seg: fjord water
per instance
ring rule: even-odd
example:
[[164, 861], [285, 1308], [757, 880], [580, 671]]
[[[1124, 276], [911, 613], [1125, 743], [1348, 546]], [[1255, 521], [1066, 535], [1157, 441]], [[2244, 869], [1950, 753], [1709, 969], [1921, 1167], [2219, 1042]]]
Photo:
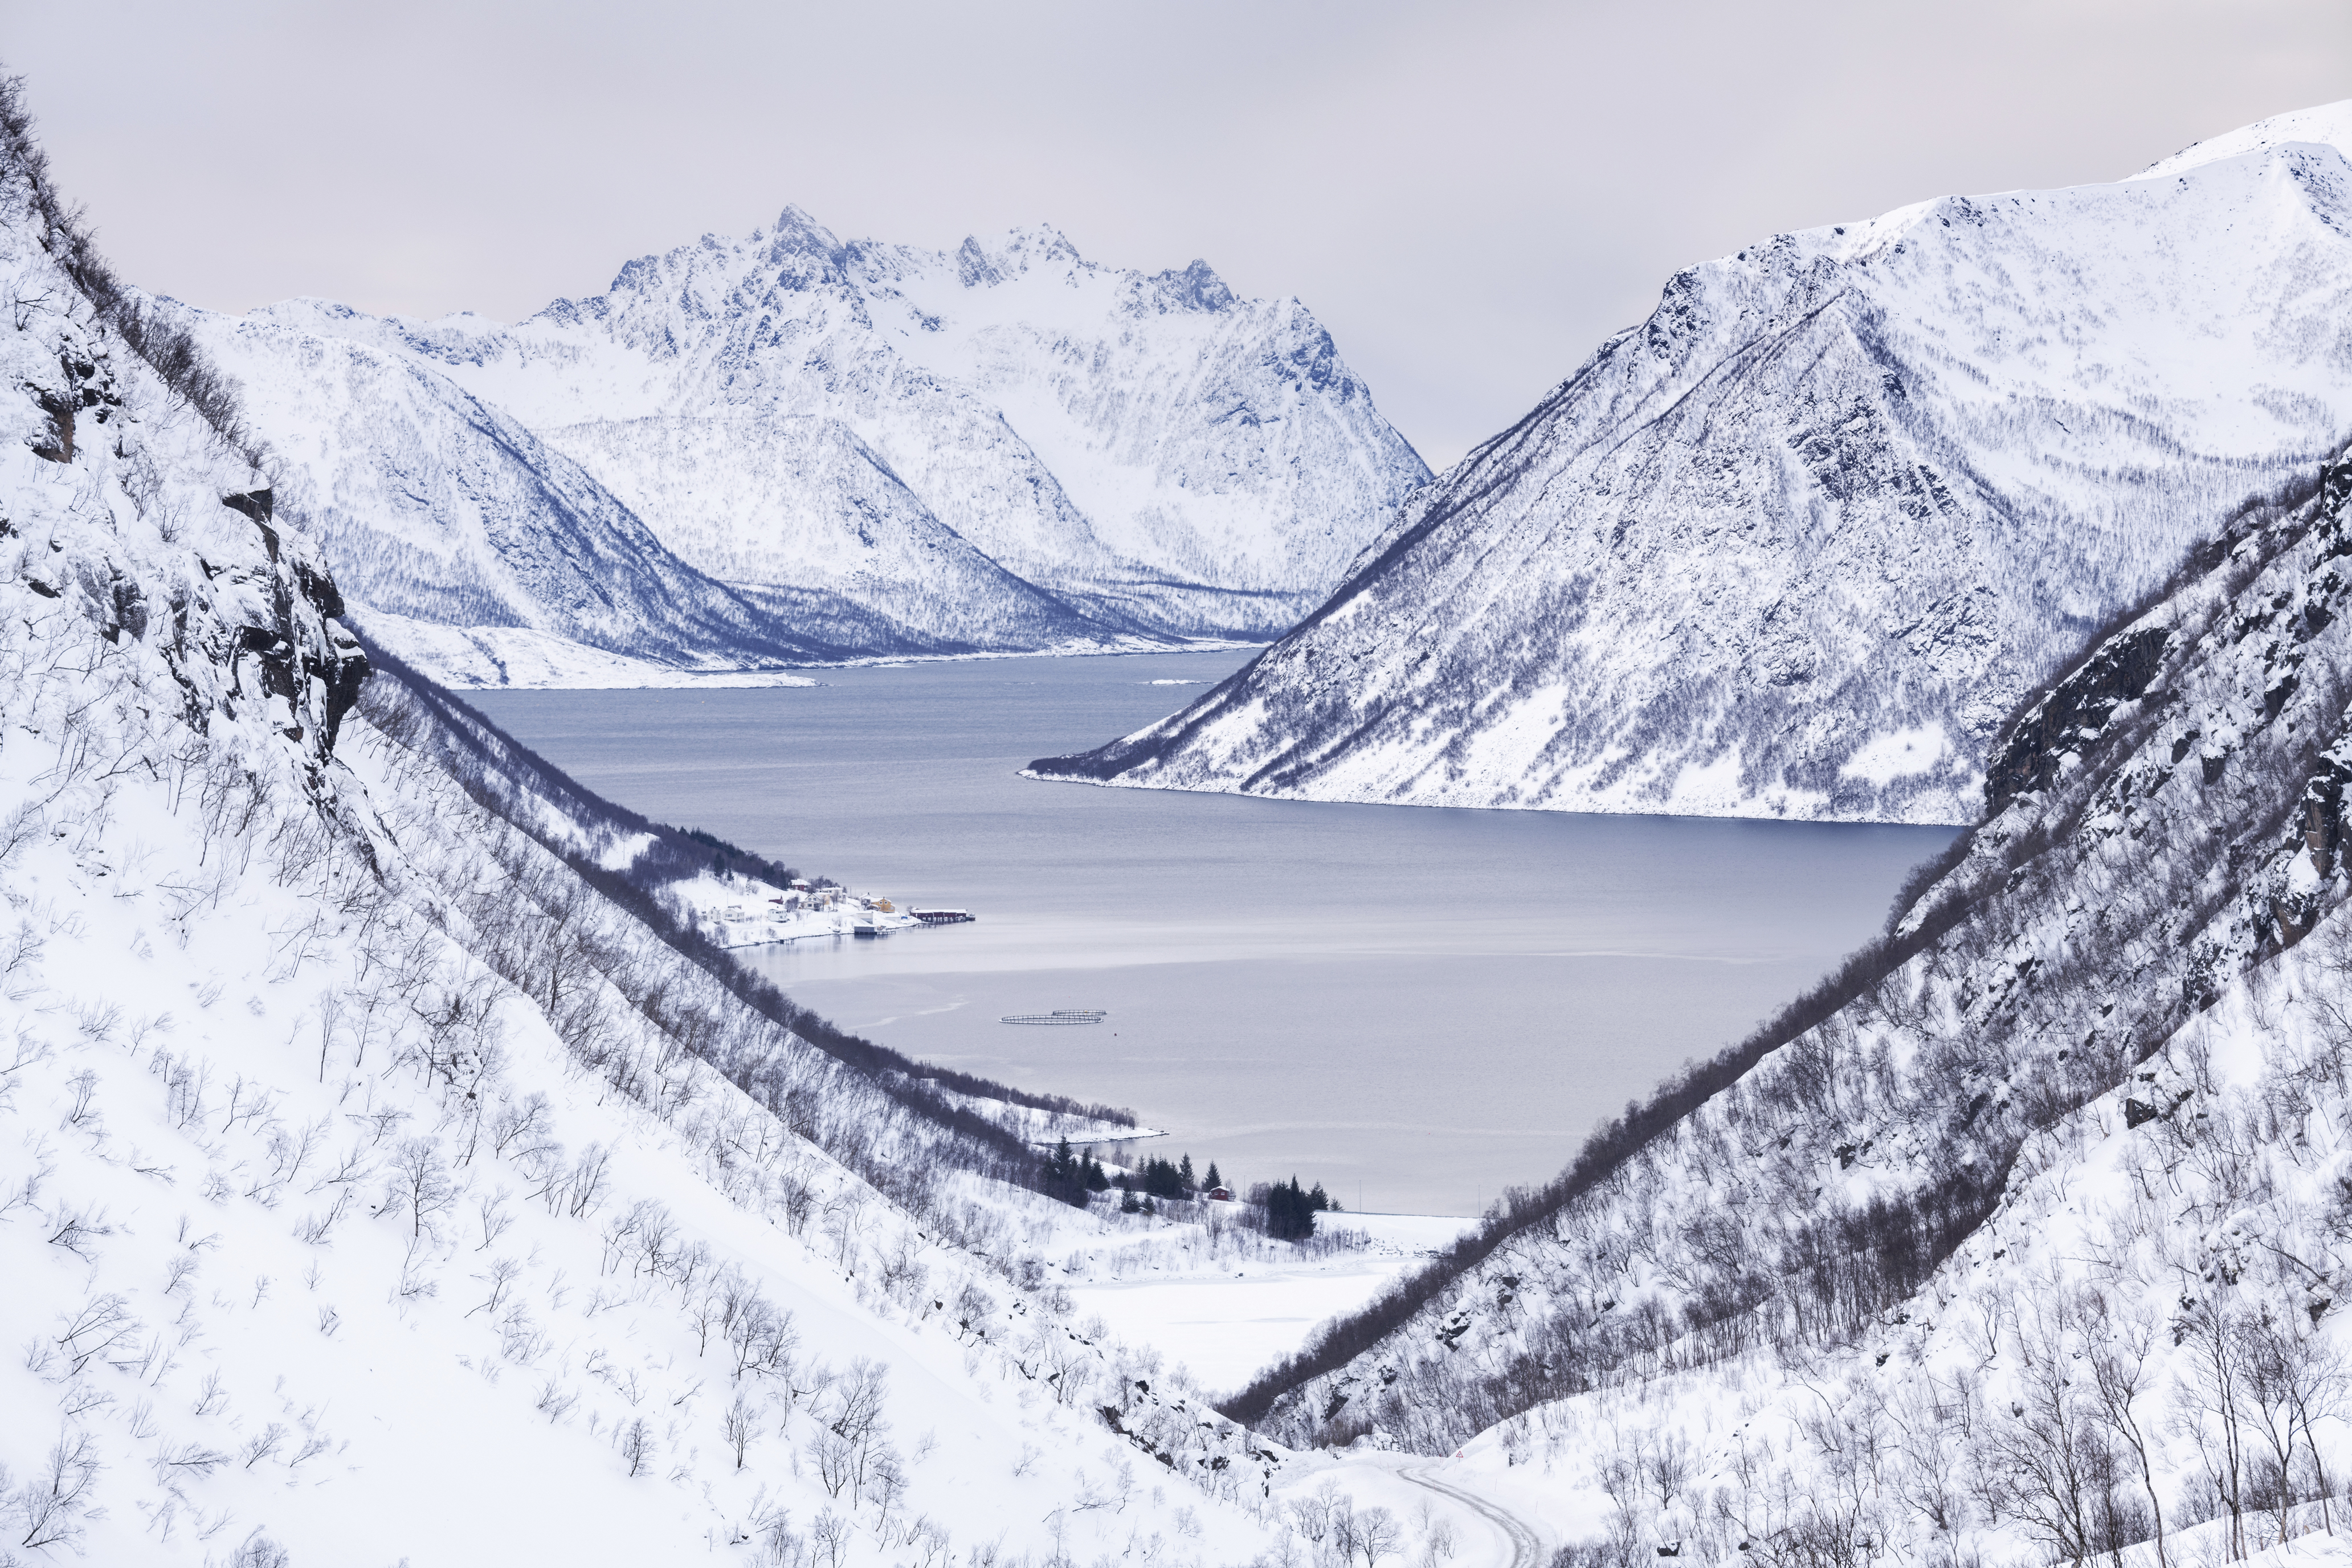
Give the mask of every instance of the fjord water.
[[[744, 953], [803, 1004], [908, 1054], [1021, 1085], [1129, 1107], [1202, 1168], [1213, 1158], [1229, 1178], [1319, 1180], [1349, 1208], [1463, 1215], [1558, 1171], [1591, 1128], [1675, 1068], [1737, 1038], [1875, 931], [1905, 871], [1948, 843], [1952, 829], [1330, 805], [1044, 783], [1015, 776], [1029, 758], [1091, 747], [1169, 712], [1250, 657], [1225, 652], [929, 664], [824, 671], [816, 688], [469, 693], [523, 742], [613, 800], [903, 902], [971, 909], [977, 923]], [[999, 1016], [1085, 1006], [1110, 1012], [1094, 1027], [1008, 1026]]]

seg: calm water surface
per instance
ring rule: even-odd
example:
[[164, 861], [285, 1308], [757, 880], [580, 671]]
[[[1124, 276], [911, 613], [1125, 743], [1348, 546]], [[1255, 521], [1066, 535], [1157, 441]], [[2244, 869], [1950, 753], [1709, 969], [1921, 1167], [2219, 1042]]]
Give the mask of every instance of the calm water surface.
[[[1685, 1060], [1730, 1042], [1873, 933], [1905, 871], [1948, 843], [1951, 830], [1325, 805], [1039, 783], [1014, 776], [1030, 758], [1097, 745], [1178, 707], [1237, 667], [1244, 653], [944, 663], [826, 672], [819, 688], [693, 691], [503, 692], [467, 695], [516, 735], [591, 787], [652, 817], [701, 827], [799, 868], [906, 901], [971, 908], [979, 921], [865, 942], [804, 943], [749, 955], [798, 998], [845, 1026], [909, 1054], [1029, 1087], [1128, 1106], [1202, 1166], [1214, 1158], [1229, 1178], [1320, 1180], [1349, 1206], [1425, 1213], [1475, 1213], [1507, 1185], [1548, 1179], [1588, 1131]], [[1003, 1026], [1001, 1014], [1107, 1007], [1107, 1023], [1079, 1029]]]

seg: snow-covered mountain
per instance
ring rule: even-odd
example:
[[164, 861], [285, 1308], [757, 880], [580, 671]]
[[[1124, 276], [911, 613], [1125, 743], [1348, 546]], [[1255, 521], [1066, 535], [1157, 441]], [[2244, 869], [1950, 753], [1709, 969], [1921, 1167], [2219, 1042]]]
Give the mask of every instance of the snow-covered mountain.
[[2147, 595], [2216, 521], [2333, 452], [2352, 425], [2352, 107], [2338, 103], [2221, 136], [2121, 184], [1928, 201], [1872, 220], [1785, 235], [1675, 276], [1648, 321], [1612, 340], [1526, 417], [1411, 500], [1327, 604], [1245, 671], [1170, 720], [1082, 756], [1041, 761], [1040, 773], [1127, 784], [1403, 803], [1929, 822], [1970, 820], [1989, 742], [2013, 704], [2101, 625]]
[[[239, 353], [224, 361], [238, 374], [249, 419], [273, 437], [279, 504], [320, 539], [342, 580], [364, 582], [366, 611], [394, 647], [417, 647], [403, 621], [457, 628], [491, 628], [509, 663], [533, 646], [569, 645], [681, 668], [727, 668], [820, 657], [831, 650], [821, 635], [772, 635], [763, 612], [677, 559], [637, 518], [584, 472], [505, 414], [404, 356], [286, 324], [288, 310], [208, 335]], [[433, 666], [456, 674], [446, 653]]]
[[1749, 1040], [1686, 1073], [1609, 1128], [1548, 1188], [1514, 1194], [1476, 1239], [1225, 1406], [1290, 1444], [1376, 1441], [1426, 1454], [1483, 1454], [1574, 1545], [1563, 1563], [1629, 1568], [1667, 1556], [1781, 1563], [2230, 1561], [2333, 1517], [2352, 1453], [2352, 1331], [2342, 1305], [2352, 1271], [2352, 872], [2347, 872], [2347, 784], [2352, 784], [2352, 451], [2327, 465], [2308, 500], [2234, 518], [2157, 605], [2097, 643], [2001, 735], [1989, 770], [1986, 820], [1916, 879], [1886, 936]]
[[774, 1567], [1291, 1561], [1297, 1548], [1265, 1485], [1278, 1457], [1200, 1405], [1153, 1352], [1108, 1342], [1045, 1279], [1055, 1246], [1118, 1247], [1141, 1233], [1040, 1193], [1028, 1111], [864, 1065], [849, 1042], [677, 931], [626, 879], [655, 844], [427, 684], [368, 668], [317, 545], [256, 483], [259, 453], [204, 356], [104, 269], [47, 179], [13, 80], [0, 93], [0, 1563], [718, 1563]]
[[[1153, 276], [1091, 265], [1051, 228], [1024, 230], [945, 253], [838, 239], [794, 208], [770, 228], [629, 262], [606, 295], [557, 303], [514, 327], [464, 315], [427, 324], [300, 300], [237, 318], [194, 315], [194, 330], [251, 392], [252, 416], [291, 470], [289, 503], [314, 521], [359, 610], [460, 627], [520, 627], [668, 665], [767, 663], [850, 655], [1159, 645], [1182, 637], [1272, 637], [1321, 601], [1379, 525], [1428, 474], [1297, 300], [1239, 300], [1204, 263]], [[432, 649], [388, 622], [381, 633], [438, 669]]]

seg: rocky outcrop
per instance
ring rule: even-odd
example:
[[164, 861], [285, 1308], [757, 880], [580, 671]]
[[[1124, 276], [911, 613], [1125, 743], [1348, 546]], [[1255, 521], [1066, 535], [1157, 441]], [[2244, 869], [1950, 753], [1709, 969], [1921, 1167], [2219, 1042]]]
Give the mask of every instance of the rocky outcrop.
[[2170, 631], [2164, 626], [2147, 626], [2102, 645], [2082, 668], [2066, 678], [2014, 723], [1987, 768], [1985, 793], [1988, 815], [1996, 815], [2021, 793], [2047, 787], [2063, 769], [2079, 761], [2084, 743], [2096, 740], [2119, 705], [2138, 699], [2159, 670]]
[[259, 693], [284, 702], [291, 721], [284, 728], [288, 740], [307, 742], [314, 730], [320, 760], [330, 757], [342, 721], [356, 704], [370, 667], [356, 637], [338, 621], [344, 613], [342, 598], [331, 577], [312, 559], [284, 553], [274, 519], [273, 491], [264, 489], [223, 496], [223, 504], [252, 520], [258, 528], [271, 570], [265, 597], [270, 614], [266, 623], [240, 625], [235, 629], [232, 693], [242, 695], [242, 656], [251, 655], [257, 664]]

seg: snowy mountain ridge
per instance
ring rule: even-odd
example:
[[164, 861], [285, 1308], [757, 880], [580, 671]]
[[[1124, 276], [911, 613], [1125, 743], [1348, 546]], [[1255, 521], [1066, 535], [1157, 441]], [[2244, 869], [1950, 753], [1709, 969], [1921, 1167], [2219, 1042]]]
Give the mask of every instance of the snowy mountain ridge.
[[2167, 159], [2161, 160], [2133, 178], [2146, 180], [2174, 175], [2210, 163], [2300, 142], [2344, 149], [2352, 146], [2352, 100], [2284, 113], [2200, 142]]
[[[1153, 276], [1096, 266], [1045, 226], [940, 252], [838, 238], [793, 208], [771, 227], [630, 261], [603, 296], [560, 301], [514, 327], [462, 315], [430, 323], [373, 317], [326, 301], [292, 300], [236, 319], [197, 315], [198, 332], [253, 391], [255, 416], [299, 474], [289, 505], [309, 505], [360, 609], [457, 627], [520, 627], [677, 667], [748, 666], [887, 654], [1168, 646], [1172, 638], [1268, 638], [1319, 601], [1387, 513], [1428, 474], [1297, 300], [1239, 300], [1204, 263]], [[611, 593], [600, 564], [625, 552], [662, 594]], [[383, 634], [433, 669], [435, 651], [388, 621]]]
[[1675, 276], [1649, 321], [1612, 340], [1534, 411], [1407, 502], [1326, 604], [1248, 668], [1178, 715], [1089, 753], [1038, 762], [1038, 773], [1101, 783], [1401, 803], [1928, 822], [1969, 820], [1990, 738], [2018, 700], [2100, 625], [2142, 596], [2229, 510], [2309, 472], [2352, 428], [2352, 163], [2320, 133], [2352, 140], [2352, 114], [2338, 106], [2269, 122], [2119, 184], [1931, 201], [1865, 221], [1787, 235]]

